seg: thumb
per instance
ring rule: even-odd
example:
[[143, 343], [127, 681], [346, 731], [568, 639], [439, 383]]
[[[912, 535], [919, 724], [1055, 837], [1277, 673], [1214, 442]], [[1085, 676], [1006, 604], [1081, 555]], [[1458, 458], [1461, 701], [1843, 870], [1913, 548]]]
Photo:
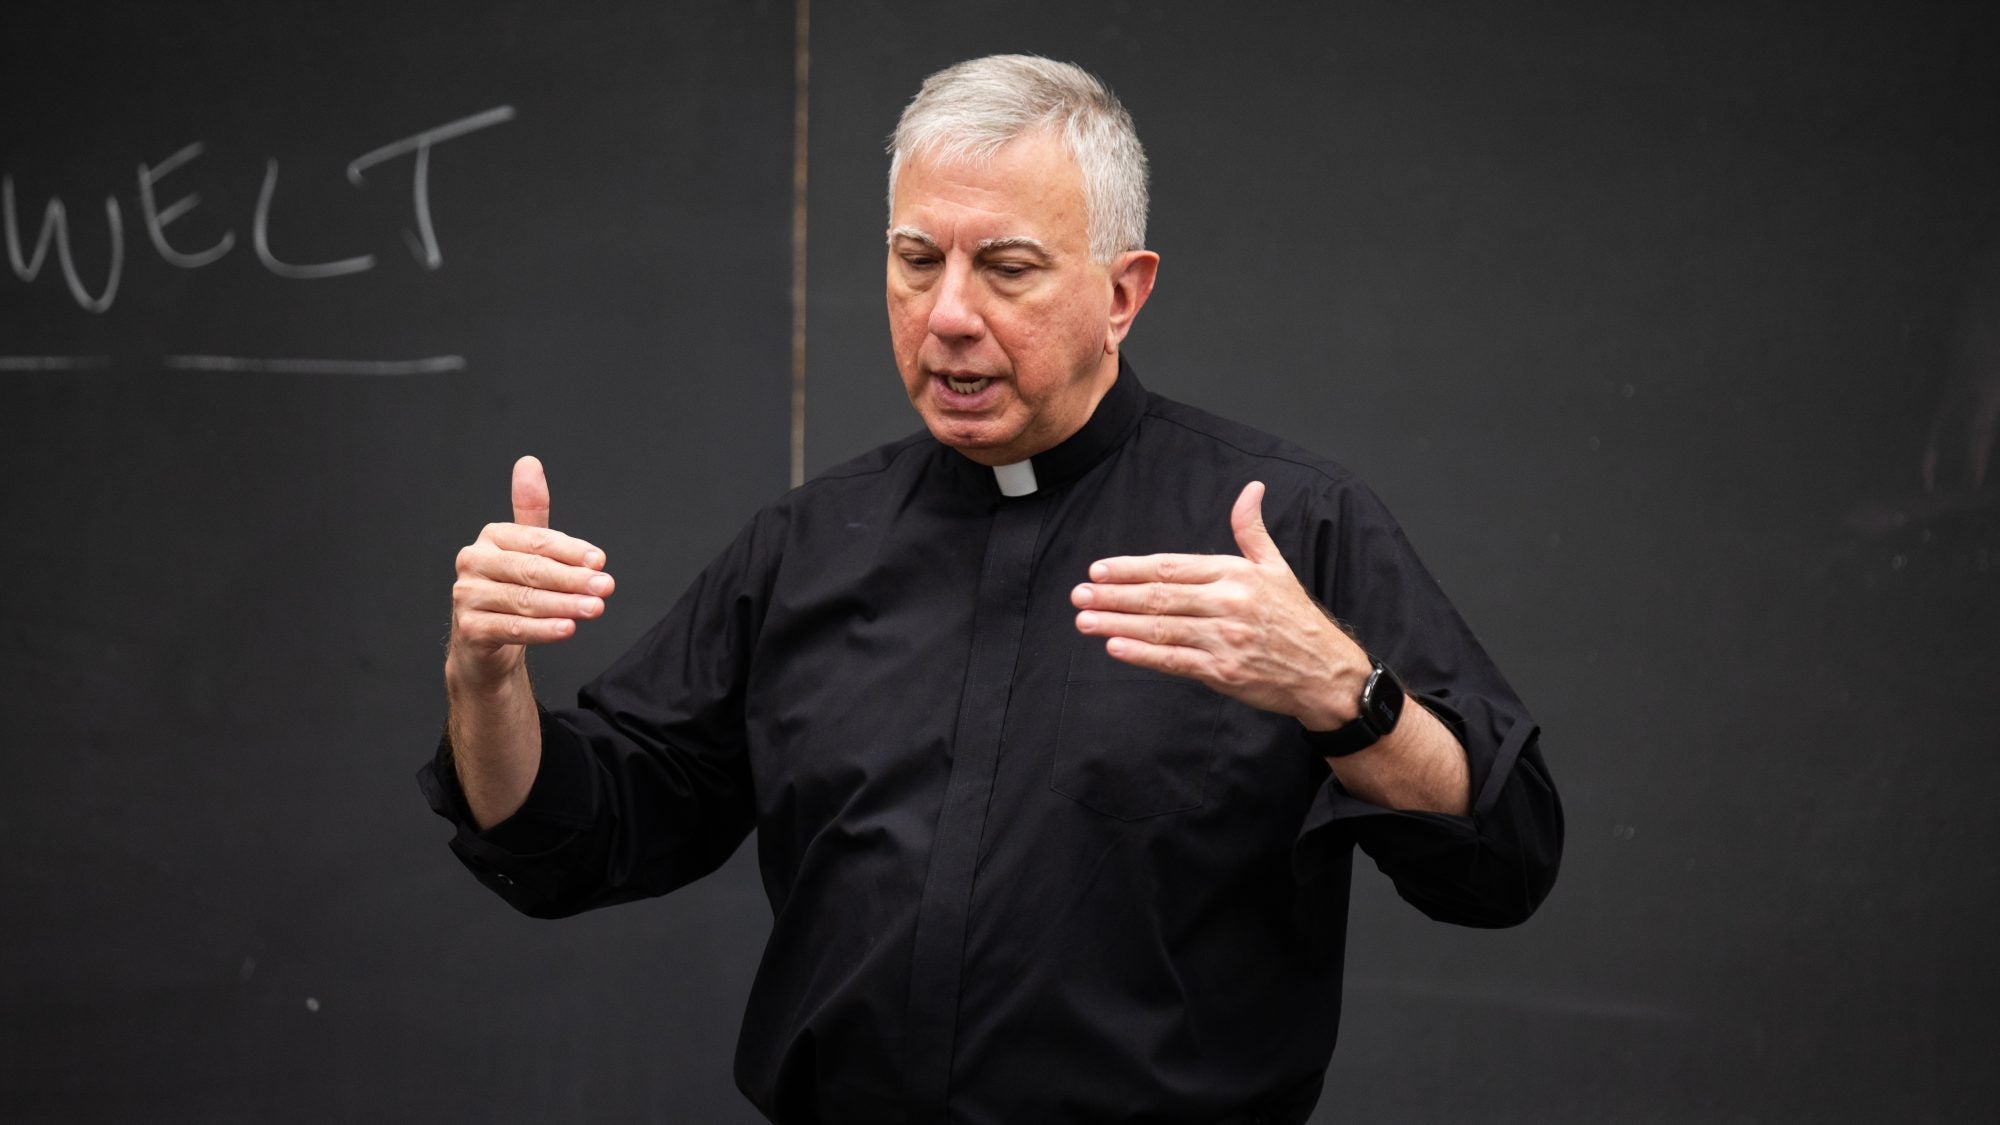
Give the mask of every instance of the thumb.
[[512, 494], [513, 522], [525, 526], [549, 528], [550, 494], [542, 463], [534, 456], [523, 456], [514, 465], [512, 476]]
[[1265, 493], [1263, 482], [1251, 481], [1242, 491], [1232, 507], [1231, 524], [1237, 546], [1245, 558], [1254, 563], [1283, 562], [1283, 556], [1268, 532], [1261, 513], [1261, 503]]

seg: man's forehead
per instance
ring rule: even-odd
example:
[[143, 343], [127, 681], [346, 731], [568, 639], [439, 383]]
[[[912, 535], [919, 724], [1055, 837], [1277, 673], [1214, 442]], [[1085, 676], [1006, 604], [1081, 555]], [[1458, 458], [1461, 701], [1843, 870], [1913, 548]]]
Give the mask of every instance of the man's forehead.
[[[899, 166], [894, 186], [892, 222], [922, 228], [937, 236], [943, 223], [974, 219], [983, 213], [998, 218], [1012, 216], [1026, 226], [1068, 219], [1066, 212], [1083, 207], [1084, 185], [1080, 168], [1059, 136], [1036, 133], [1018, 137], [995, 150], [966, 153], [919, 151]], [[997, 236], [1018, 233], [1045, 236], [1050, 232], [1028, 229], [1019, 231], [990, 230], [985, 233]]]

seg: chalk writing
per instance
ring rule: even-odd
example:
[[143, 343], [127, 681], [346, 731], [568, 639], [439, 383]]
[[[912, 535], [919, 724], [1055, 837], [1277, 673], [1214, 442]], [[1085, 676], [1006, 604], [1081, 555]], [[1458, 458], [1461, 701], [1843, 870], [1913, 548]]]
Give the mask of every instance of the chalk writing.
[[513, 119], [514, 111], [511, 106], [500, 106], [417, 134], [381, 147], [354, 159], [347, 166], [348, 180], [358, 187], [364, 185], [362, 170], [409, 152], [414, 152], [413, 185], [414, 207], [421, 246], [419, 258], [428, 268], [435, 269], [442, 265], [442, 258], [431, 219], [428, 187], [431, 149], [434, 144]]
[[138, 177], [141, 212], [149, 237], [160, 256], [169, 263], [184, 268], [198, 268], [218, 260], [234, 246], [235, 234], [226, 230], [218, 242], [205, 250], [193, 253], [184, 253], [173, 248], [164, 236], [166, 226], [197, 206], [200, 198], [197, 194], [186, 195], [164, 210], [158, 207], [153, 190], [157, 181], [201, 154], [206, 148], [200, 141], [182, 148], [156, 166], [150, 167], [142, 162], [138, 167]]
[[32, 255], [23, 257], [12, 175], [0, 175], [0, 223], [4, 223], [9, 265], [21, 280], [31, 282], [38, 276], [53, 242], [61, 271], [72, 295], [84, 309], [96, 313], [107, 311], [115, 297], [123, 267], [123, 233], [121, 213], [115, 198], [107, 197], [106, 207], [111, 249], [111, 264], [102, 294], [92, 297], [78, 271], [68, 236], [66, 210], [61, 198], [51, 198], [46, 206], [42, 224]]
[[[100, 314], [109, 310], [116, 298], [126, 260], [122, 211], [116, 195], [106, 195], [107, 261], [102, 289], [93, 294], [75, 260], [67, 206], [59, 196], [48, 199], [31, 250], [25, 250], [13, 174], [0, 174], [0, 211], [10, 268], [21, 282], [35, 282], [52, 253], [71, 295], [82, 309]], [[364, 171], [405, 155], [412, 155], [412, 215], [416, 230], [403, 232], [417, 261], [431, 271], [440, 268], [444, 260], [432, 213], [430, 186], [432, 151], [439, 144], [514, 119], [512, 106], [499, 106], [424, 130], [370, 150], [346, 164], [346, 177], [357, 189], [366, 187]], [[200, 250], [182, 250], [168, 241], [167, 228], [199, 206], [200, 194], [188, 193], [161, 207], [158, 191], [163, 180], [198, 159], [207, 149], [199, 140], [182, 147], [155, 164], [137, 164], [138, 211], [152, 248], [170, 265], [189, 270], [207, 267], [227, 256], [236, 247], [235, 231], [227, 231], [212, 245]], [[281, 168], [277, 157], [269, 157], [251, 219], [251, 242], [258, 260], [272, 275], [293, 280], [316, 280], [361, 273], [376, 267], [376, 255], [365, 253], [318, 263], [299, 263], [282, 259], [272, 246], [271, 225]]]

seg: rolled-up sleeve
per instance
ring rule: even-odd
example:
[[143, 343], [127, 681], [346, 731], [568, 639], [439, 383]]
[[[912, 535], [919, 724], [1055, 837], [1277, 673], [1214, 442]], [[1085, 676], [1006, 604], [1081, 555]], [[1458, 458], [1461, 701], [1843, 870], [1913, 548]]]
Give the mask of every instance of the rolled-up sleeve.
[[1472, 800], [1468, 816], [1392, 810], [1357, 799], [1330, 775], [1315, 796], [1300, 830], [1293, 861], [1302, 879], [1349, 846], [1359, 846], [1393, 882], [1400, 896], [1432, 918], [1462, 925], [1496, 927], [1518, 924], [1532, 914], [1553, 887], [1563, 847], [1563, 817], [1560, 801], [1540, 748], [1540, 729], [1438, 586], [1379, 499], [1351, 479], [1312, 515], [1308, 528], [1316, 565], [1311, 576], [1325, 605], [1403, 680], [1413, 704], [1421, 703], [1447, 725], [1467, 754]]

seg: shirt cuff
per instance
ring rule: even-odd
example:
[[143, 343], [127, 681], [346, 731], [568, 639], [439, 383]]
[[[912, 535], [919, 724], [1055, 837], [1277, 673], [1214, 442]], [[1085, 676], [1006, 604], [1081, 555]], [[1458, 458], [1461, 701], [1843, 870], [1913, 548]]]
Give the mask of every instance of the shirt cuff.
[[558, 848], [591, 823], [590, 755], [580, 737], [537, 704], [541, 743], [538, 772], [522, 805], [506, 819], [481, 831], [466, 802], [456, 770], [448, 729], [441, 733], [434, 758], [418, 771], [417, 780], [432, 810], [458, 827], [453, 845], [464, 853], [497, 864], [536, 858]]
[[1474, 791], [1468, 816], [1392, 809], [1350, 796], [1331, 774], [1320, 787], [1304, 819], [1293, 854], [1294, 872], [1302, 880], [1310, 878], [1325, 859], [1332, 836], [1343, 835], [1370, 848], [1412, 861], [1453, 851], [1479, 841], [1481, 818], [1496, 807], [1524, 749], [1533, 741], [1540, 728], [1530, 719], [1519, 715], [1496, 744], [1472, 731], [1458, 710], [1436, 697], [1412, 695], [1450, 729], [1468, 755], [1469, 779]]

